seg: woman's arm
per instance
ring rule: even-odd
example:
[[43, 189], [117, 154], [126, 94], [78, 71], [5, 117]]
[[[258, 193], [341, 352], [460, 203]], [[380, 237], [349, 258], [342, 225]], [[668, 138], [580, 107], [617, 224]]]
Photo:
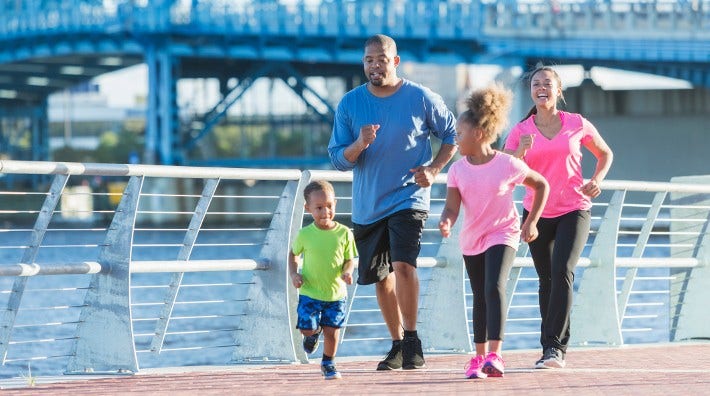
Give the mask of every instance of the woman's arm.
[[606, 176], [610, 168], [613, 161], [613, 152], [604, 140], [599, 134], [594, 134], [592, 139], [585, 143], [584, 147], [588, 149], [595, 157], [597, 161], [595, 170], [589, 182], [582, 187], [582, 193], [593, 198], [595, 198], [601, 194], [600, 184]]
[[534, 197], [530, 211], [525, 221], [522, 226], [521, 232], [521, 236], [524, 242], [530, 242], [536, 239], [538, 235], [537, 224], [547, 200], [549, 193], [549, 186], [545, 178], [536, 171], [530, 170], [523, 182], [524, 185], [534, 190]]

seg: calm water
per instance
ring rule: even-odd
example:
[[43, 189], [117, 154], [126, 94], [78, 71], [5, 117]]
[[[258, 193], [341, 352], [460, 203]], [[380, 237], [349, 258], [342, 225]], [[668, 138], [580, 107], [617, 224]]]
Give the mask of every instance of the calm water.
[[[232, 335], [242, 320], [254, 320], [241, 315], [251, 272], [214, 272], [209, 273], [186, 273], [175, 310], [165, 348], [191, 348], [195, 346], [208, 347], [200, 350], [168, 351], [157, 354], [147, 352], [164, 297], [171, 274], [133, 274], [132, 281], [133, 319], [140, 368], [191, 365], [217, 365], [230, 363]], [[21, 310], [18, 315], [12, 341], [16, 342], [50, 338], [67, 340], [33, 345], [20, 343], [11, 345], [6, 359], [11, 360], [0, 368], [0, 377], [12, 377], [28, 373], [27, 365], [31, 365], [33, 375], [47, 375], [60, 373], [66, 363], [66, 356], [70, 350], [75, 324], [59, 325], [77, 320], [90, 276], [39, 276], [29, 278]], [[514, 295], [506, 329], [505, 349], [519, 349], [538, 348], [539, 324], [534, 270], [527, 268], [516, 292], [529, 294]], [[658, 304], [639, 308], [634, 314], [656, 315], [652, 318], [625, 320], [624, 327], [635, 329], [624, 332], [625, 343], [668, 341], [669, 318], [668, 298], [667, 294], [642, 294], [634, 297], [636, 302], [649, 302]], [[43, 245], [76, 245], [72, 247], [43, 247], [35, 262], [70, 262], [95, 260], [98, 247], [78, 245], [101, 243], [103, 234], [83, 231], [75, 233], [49, 233]], [[389, 347], [388, 333], [383, 325], [370, 327], [351, 327], [346, 330], [346, 340], [339, 348], [339, 356], [366, 355], [383, 355]], [[136, 236], [136, 240], [152, 246], [134, 247], [133, 260], [144, 260], [174, 258], [183, 234], [150, 231]], [[359, 287], [353, 310], [375, 309], [375, 312], [351, 314], [350, 323], [382, 322], [374, 295], [374, 287]], [[242, 238], [252, 246], [229, 246], [229, 254], [233, 257], [253, 257], [259, 254], [261, 234], [252, 233]], [[213, 247], [195, 250], [193, 258], [218, 258], [223, 256], [225, 247]], [[17, 249], [0, 249], [0, 264], [19, 262], [22, 251]], [[639, 281], [636, 288], [648, 290], [669, 289], [669, 280]], [[16, 233], [5, 233], [2, 247], [25, 243], [27, 236]], [[0, 278], [1, 302], [5, 304], [14, 278]], [[199, 241], [205, 245], [229, 242], [234, 237], [217, 234]], [[669, 270], [649, 269], [638, 276], [667, 277]], [[427, 283], [433, 270], [421, 268], [422, 293], [427, 292]], [[346, 341], [354, 338], [382, 338], [369, 341]], [[37, 356], [55, 356], [47, 359], [26, 360]], [[578, 269], [576, 287], [584, 269]], [[428, 248], [424, 247], [423, 255], [433, 255]], [[51, 326], [34, 326], [42, 323], [57, 323]], [[470, 308], [472, 298], [468, 295], [467, 300]], [[321, 356], [318, 351], [312, 356]]]

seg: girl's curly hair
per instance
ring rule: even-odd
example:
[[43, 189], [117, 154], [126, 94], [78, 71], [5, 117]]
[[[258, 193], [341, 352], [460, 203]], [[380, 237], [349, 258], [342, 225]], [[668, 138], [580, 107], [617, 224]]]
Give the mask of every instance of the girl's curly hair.
[[494, 142], [508, 123], [508, 114], [511, 107], [513, 95], [511, 91], [500, 84], [494, 84], [484, 88], [473, 91], [465, 101], [466, 110], [459, 117], [459, 121], [464, 122], [474, 128], [483, 130], [487, 141]]

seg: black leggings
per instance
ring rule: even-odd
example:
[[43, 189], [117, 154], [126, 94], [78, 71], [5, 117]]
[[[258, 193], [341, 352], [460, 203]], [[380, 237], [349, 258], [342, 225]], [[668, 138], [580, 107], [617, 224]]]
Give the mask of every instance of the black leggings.
[[[539, 302], [541, 318], [541, 336], [540, 341], [543, 348], [554, 347], [566, 352], [570, 336], [570, 318], [573, 296], [574, 272], [589, 235], [591, 216], [589, 210], [578, 210], [553, 218], [540, 218], [537, 225], [539, 235], [537, 239], [529, 244], [531, 254], [539, 280]], [[528, 211], [523, 212], [523, 221], [529, 215]]]
[[488, 340], [503, 340], [505, 322], [507, 315], [505, 300], [506, 285], [516, 252], [512, 247], [505, 245], [494, 245], [481, 254], [471, 256], [463, 255], [473, 294], [473, 321], [474, 343], [484, 343]]

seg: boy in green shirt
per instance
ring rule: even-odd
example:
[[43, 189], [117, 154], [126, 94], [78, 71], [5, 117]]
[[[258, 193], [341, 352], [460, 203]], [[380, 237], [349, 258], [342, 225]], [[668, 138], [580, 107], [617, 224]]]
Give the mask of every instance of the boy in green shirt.
[[[308, 184], [304, 190], [305, 210], [312, 215], [314, 222], [300, 230], [289, 253], [289, 265], [290, 277], [294, 287], [299, 288], [298, 317], [297, 327], [304, 336], [303, 343], [304, 350], [309, 354], [317, 349], [320, 333], [324, 333], [324, 345], [321, 370], [326, 380], [342, 378], [333, 363], [336, 352], [339, 329], [344, 324], [347, 293], [345, 284], [352, 284], [353, 259], [357, 254], [353, 234], [349, 228], [334, 221], [336, 201], [333, 187], [328, 181], [315, 181]], [[297, 271], [303, 254], [303, 263], [301, 273]]]

